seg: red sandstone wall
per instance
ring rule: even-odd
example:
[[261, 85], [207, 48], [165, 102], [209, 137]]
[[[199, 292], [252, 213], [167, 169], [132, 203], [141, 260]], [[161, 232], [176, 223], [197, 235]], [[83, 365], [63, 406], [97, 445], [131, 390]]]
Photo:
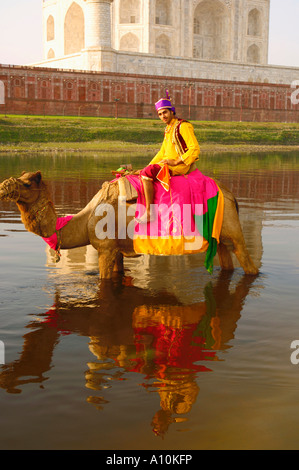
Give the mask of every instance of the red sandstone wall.
[[291, 96], [294, 91], [289, 85], [281, 85], [261, 83], [250, 83], [177, 78], [105, 73], [69, 71], [64, 70], [0, 65], [0, 79], [5, 85], [5, 104], [0, 104], [0, 113], [5, 114], [91, 116], [102, 116], [140, 118], [150, 118], [155, 117], [154, 103], [165, 94], [165, 88], [168, 88], [179, 115], [188, 119], [201, 120], [275, 122], [299, 122], [299, 105], [292, 104]]

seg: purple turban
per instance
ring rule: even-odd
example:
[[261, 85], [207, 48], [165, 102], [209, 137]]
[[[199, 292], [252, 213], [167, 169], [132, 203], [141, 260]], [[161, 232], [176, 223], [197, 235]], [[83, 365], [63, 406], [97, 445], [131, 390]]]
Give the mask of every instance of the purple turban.
[[163, 109], [167, 108], [171, 110], [175, 113], [175, 109], [172, 104], [169, 95], [168, 90], [166, 90], [166, 98], [164, 98], [160, 99], [156, 104], [155, 102], [155, 107], [157, 112], [162, 109]]

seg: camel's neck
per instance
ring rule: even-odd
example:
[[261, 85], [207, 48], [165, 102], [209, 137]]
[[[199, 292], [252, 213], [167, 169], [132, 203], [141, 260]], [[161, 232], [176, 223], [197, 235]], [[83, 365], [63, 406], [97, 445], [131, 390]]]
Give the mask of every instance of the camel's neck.
[[33, 203], [17, 203], [18, 206], [21, 213], [21, 217], [25, 227], [28, 231], [32, 232], [42, 237], [49, 237], [55, 232], [57, 217], [55, 209], [53, 205], [46, 192], [41, 192], [39, 198]]
[[[45, 191], [40, 193], [39, 197], [35, 202], [30, 204], [19, 202], [17, 204], [21, 214], [22, 221], [26, 229], [45, 239], [49, 239], [56, 232], [58, 219], [54, 206], [50, 199], [49, 199], [47, 191]], [[90, 213], [88, 206], [73, 217], [65, 226], [62, 224], [59, 230], [59, 244], [62, 249], [65, 249], [89, 245], [90, 244], [87, 232], [87, 221]]]
[[[90, 215], [95, 209], [101, 200], [110, 201], [117, 201], [118, 193], [115, 191], [114, 184], [112, 194], [109, 199], [108, 194], [110, 185], [107, 183], [79, 213], [73, 216], [71, 220], [59, 230], [59, 242], [61, 249], [67, 249], [84, 246], [90, 244], [88, 229], [88, 222]], [[54, 207], [49, 197], [46, 189], [41, 191], [37, 200], [31, 204], [19, 202], [17, 204], [21, 213], [22, 221], [26, 229], [44, 238], [52, 237], [56, 230], [57, 220], [57, 215]]]

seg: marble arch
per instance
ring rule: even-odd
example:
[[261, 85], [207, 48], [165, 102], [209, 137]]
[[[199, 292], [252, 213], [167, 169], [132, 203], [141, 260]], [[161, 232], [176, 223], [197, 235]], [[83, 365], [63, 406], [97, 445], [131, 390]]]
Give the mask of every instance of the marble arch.
[[160, 34], [156, 39], [155, 50], [156, 55], [169, 56], [171, 55], [171, 46], [169, 37], [165, 34]]
[[140, 0], [120, 0], [119, 7], [119, 11], [120, 23], [123, 24], [136, 23], [140, 23]]
[[47, 56], [48, 59], [52, 59], [55, 58], [55, 53], [53, 49], [51, 49], [53, 48], [49, 49]]
[[249, 12], [248, 17], [248, 29], [247, 31], [248, 35], [253, 36], [259, 36], [261, 35], [262, 27], [262, 16], [260, 11], [256, 8], [254, 8]]
[[203, 0], [195, 5], [194, 14], [193, 47], [194, 54], [196, 58], [212, 60], [224, 60], [229, 59], [230, 14], [227, 4], [219, 0]]
[[259, 64], [260, 62], [260, 51], [259, 47], [255, 44], [253, 44], [248, 48], [247, 53], [247, 62], [250, 63], [255, 64]]
[[166, 25], [170, 25], [172, 24], [171, 13], [171, 3], [173, 3], [169, 0], [156, 0], [155, 9], [155, 23], [157, 24]]
[[65, 16], [64, 25], [64, 54], [67, 55], [79, 52], [85, 47], [85, 20], [83, 11], [81, 7], [74, 1], [69, 8]]
[[127, 51], [135, 52], [139, 52], [140, 44], [139, 38], [134, 34], [130, 32], [122, 36], [122, 37], [120, 41], [120, 50]]
[[47, 20], [47, 24], [46, 29], [47, 27], [47, 41], [50, 41], [55, 39], [55, 26], [54, 19], [52, 15], [50, 15]]

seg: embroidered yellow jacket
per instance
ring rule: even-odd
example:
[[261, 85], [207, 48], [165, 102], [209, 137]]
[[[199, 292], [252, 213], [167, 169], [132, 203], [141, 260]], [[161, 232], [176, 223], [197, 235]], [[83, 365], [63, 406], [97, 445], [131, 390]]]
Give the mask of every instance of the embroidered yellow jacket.
[[199, 158], [200, 148], [197, 140], [195, 136], [193, 127], [191, 123], [174, 118], [168, 126], [166, 127], [164, 139], [160, 150], [149, 164], [159, 164], [162, 159], [168, 159], [177, 160], [178, 156], [182, 159], [182, 163], [176, 166], [172, 166], [171, 168], [173, 175], [181, 175], [186, 174], [189, 170], [191, 165]]

